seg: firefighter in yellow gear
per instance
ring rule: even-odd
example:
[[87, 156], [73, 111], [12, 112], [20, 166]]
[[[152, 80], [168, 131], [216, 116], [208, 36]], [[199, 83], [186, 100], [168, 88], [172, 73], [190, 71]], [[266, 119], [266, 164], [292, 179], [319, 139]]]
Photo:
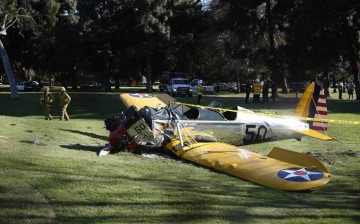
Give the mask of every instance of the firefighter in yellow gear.
[[67, 112], [67, 108], [71, 100], [71, 97], [67, 93], [65, 88], [61, 86], [59, 100], [60, 104], [61, 112], [60, 120], [66, 119], [64, 120], [69, 120], [69, 116]]
[[260, 95], [262, 91], [262, 87], [261, 83], [259, 79], [255, 79], [257, 80], [253, 83], [253, 102], [256, 103], [260, 103]]
[[44, 110], [45, 120], [51, 120], [52, 118], [51, 114], [50, 113], [51, 104], [53, 103], [54, 99], [53, 95], [52, 94], [49, 89], [49, 87], [44, 87], [44, 91], [40, 99], [40, 103], [43, 107]]

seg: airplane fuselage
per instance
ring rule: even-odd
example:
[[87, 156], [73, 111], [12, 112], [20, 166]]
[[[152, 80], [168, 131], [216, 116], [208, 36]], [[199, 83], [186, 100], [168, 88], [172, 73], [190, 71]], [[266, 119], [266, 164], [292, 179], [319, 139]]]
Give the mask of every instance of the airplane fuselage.
[[297, 129], [304, 130], [308, 129], [308, 124], [299, 121], [294, 119], [286, 119], [261, 116], [254, 114], [242, 114], [240, 117], [233, 121], [188, 120], [180, 121], [180, 123], [183, 127], [187, 127], [182, 131], [186, 132], [186, 130], [190, 128], [193, 134], [199, 133], [197, 134], [205, 133], [216, 138], [217, 141], [224, 142], [231, 144], [238, 145], [252, 144], [261, 142], [272, 141], [287, 139], [300, 139], [301, 135], [297, 132], [291, 129]]

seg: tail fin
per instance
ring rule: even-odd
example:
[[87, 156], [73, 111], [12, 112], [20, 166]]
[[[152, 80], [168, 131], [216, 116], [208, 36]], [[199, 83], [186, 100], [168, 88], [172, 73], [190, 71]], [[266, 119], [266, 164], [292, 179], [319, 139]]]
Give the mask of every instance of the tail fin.
[[[318, 118], [325, 119], [327, 118], [327, 109], [326, 98], [324, 92], [324, 90], [321, 90], [319, 94], [318, 99], [316, 103], [314, 118]], [[311, 129], [325, 133], [327, 130], [328, 124], [327, 122], [313, 121], [311, 126], [310, 124], [310, 127]]]
[[295, 109], [294, 116], [301, 117], [307, 117], [309, 112], [310, 105], [314, 89], [315, 83], [313, 82], [308, 85], [308, 86], [305, 90], [296, 108]]
[[[300, 117], [318, 118], [327, 119], [327, 109], [326, 98], [322, 89], [321, 86], [313, 82], [309, 84], [300, 100], [295, 110], [294, 115]], [[324, 132], [327, 130], [327, 122], [311, 121], [309, 123], [310, 128], [317, 131]]]

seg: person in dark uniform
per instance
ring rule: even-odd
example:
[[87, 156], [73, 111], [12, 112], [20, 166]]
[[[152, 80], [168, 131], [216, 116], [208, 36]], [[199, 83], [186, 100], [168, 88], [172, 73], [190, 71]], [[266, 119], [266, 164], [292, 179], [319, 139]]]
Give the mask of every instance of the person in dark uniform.
[[264, 80], [263, 83], [262, 87], [263, 103], [268, 102], [268, 95], [269, 91], [268, 80]]

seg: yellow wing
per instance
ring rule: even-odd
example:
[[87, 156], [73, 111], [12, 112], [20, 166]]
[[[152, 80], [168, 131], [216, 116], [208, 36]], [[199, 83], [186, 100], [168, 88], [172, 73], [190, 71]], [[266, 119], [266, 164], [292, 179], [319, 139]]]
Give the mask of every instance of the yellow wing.
[[288, 191], [302, 191], [312, 189], [324, 185], [330, 181], [330, 174], [323, 164], [311, 156], [278, 148], [275, 148], [266, 156], [230, 145], [225, 143], [214, 142], [210, 143], [195, 143], [188, 146], [181, 146], [179, 140], [175, 140], [166, 145], [166, 149], [171, 151], [184, 159], [200, 165], [226, 173], [255, 183], [272, 188]]
[[139, 109], [140, 109], [146, 106], [152, 107], [155, 108], [161, 108], [166, 106], [166, 105], [163, 101], [159, 100], [156, 96], [150, 94], [134, 93], [124, 93], [119, 95], [121, 100], [125, 105], [128, 109], [130, 106], [134, 106]]

